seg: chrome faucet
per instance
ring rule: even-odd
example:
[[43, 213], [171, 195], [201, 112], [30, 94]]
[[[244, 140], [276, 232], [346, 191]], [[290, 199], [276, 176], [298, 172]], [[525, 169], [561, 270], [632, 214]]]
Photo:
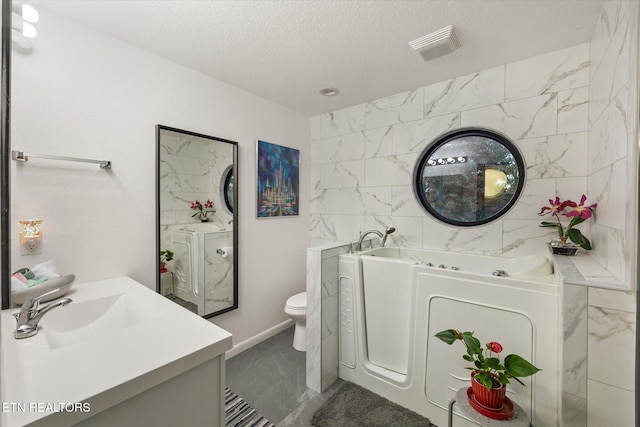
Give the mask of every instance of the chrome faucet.
[[27, 338], [37, 334], [39, 322], [48, 311], [59, 306], [64, 306], [73, 301], [68, 298], [64, 298], [40, 308], [39, 303], [42, 298], [59, 291], [59, 289], [55, 289], [39, 296], [31, 299], [24, 303], [21, 308], [19, 313], [15, 313], [14, 316], [17, 321], [17, 327], [14, 336], [17, 339]]
[[359, 251], [363, 250], [362, 249], [362, 244], [366, 236], [370, 234], [375, 234], [381, 238], [381, 240], [384, 236], [380, 231], [374, 230], [367, 230], [369, 231], [362, 232], [359, 239], [357, 249]]
[[390, 227], [385, 230], [385, 234], [383, 235], [380, 231], [374, 230], [370, 230], [363, 232], [361, 232], [357, 247], [359, 252], [360, 251], [362, 250], [362, 244], [364, 240], [365, 237], [369, 234], [375, 234], [383, 240], [381, 240], [381, 244], [382, 248], [385, 245], [388, 235], [396, 231], [395, 227]]

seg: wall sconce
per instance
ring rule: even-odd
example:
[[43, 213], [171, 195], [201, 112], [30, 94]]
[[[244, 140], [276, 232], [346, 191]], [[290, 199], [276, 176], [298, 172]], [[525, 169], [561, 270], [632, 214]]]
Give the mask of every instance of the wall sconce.
[[24, 0], [12, 0], [12, 41], [25, 50], [29, 50], [32, 48], [32, 44], [31, 40], [37, 35], [37, 31], [34, 25], [39, 19], [39, 15], [35, 8]]
[[42, 232], [40, 226], [43, 220], [37, 219], [32, 219], [30, 220], [20, 220], [20, 239], [21, 255], [39, 254], [42, 253]]

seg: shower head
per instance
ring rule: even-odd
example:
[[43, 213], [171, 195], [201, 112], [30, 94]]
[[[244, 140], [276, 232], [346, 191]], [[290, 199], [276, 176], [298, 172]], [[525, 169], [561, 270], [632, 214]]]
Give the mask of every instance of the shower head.
[[385, 234], [381, 242], [381, 245], [383, 248], [389, 235], [395, 232], [396, 230], [396, 228], [394, 227], [390, 227], [385, 230]]

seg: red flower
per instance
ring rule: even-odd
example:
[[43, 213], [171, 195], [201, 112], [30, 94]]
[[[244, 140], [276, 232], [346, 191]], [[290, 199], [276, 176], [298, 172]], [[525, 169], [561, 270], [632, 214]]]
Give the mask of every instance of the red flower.
[[497, 342], [489, 342], [487, 345], [488, 349], [495, 353], [500, 353], [503, 349], [503, 347]]
[[564, 215], [568, 217], [574, 217], [579, 216], [585, 220], [589, 219], [593, 214], [592, 210], [597, 207], [597, 203], [588, 206], [584, 206], [586, 199], [586, 195], [583, 194], [580, 201], [580, 204], [576, 206], [574, 203], [571, 210]]
[[206, 203], [205, 201], [204, 208], [213, 208], [214, 204], [213, 201], [209, 200], [208, 199]]
[[197, 200], [195, 200], [195, 201], [191, 203], [191, 209], [199, 209], [200, 207], [200, 202]]
[[561, 202], [558, 196], [556, 196], [555, 201], [549, 199], [550, 206], [546, 206], [542, 207], [538, 215], [544, 215], [550, 212], [554, 216], [558, 215], [559, 213], [563, 211], [565, 207], [577, 207], [576, 203], [570, 200], [564, 201]]

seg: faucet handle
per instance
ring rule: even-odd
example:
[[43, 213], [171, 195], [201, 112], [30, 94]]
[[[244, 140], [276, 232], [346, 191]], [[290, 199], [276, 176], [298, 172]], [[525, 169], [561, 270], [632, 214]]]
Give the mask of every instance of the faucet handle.
[[60, 291], [60, 288], [56, 288], [40, 295], [32, 298], [25, 302], [22, 306], [22, 307], [21, 311], [26, 309], [26, 310], [30, 311], [37, 310], [40, 300], [45, 297], [49, 296], [56, 293]]

